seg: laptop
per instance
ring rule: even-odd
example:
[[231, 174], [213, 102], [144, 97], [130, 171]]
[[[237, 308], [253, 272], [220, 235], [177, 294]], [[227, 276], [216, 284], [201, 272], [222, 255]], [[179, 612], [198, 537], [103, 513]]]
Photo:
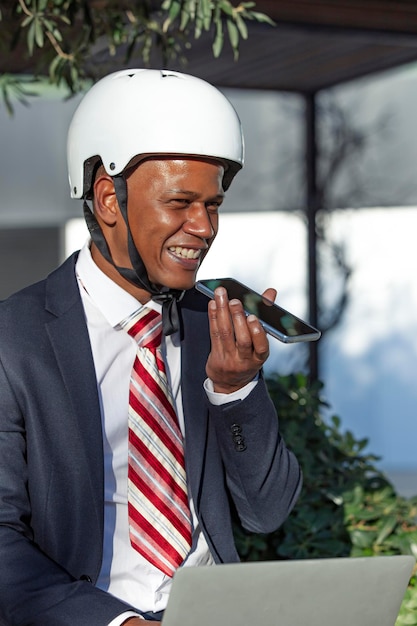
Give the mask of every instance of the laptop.
[[394, 556], [315, 559], [287, 561], [257, 562], [198, 567], [184, 567], [176, 572], [162, 626], [380, 626], [394, 626], [416, 560], [411, 556]]

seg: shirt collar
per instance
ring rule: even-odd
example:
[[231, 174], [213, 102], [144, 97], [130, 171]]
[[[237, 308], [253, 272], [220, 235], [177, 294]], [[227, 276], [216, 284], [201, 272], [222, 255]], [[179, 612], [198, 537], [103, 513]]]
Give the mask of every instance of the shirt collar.
[[[80, 251], [76, 264], [76, 275], [82, 288], [86, 291], [90, 299], [108, 321], [111, 326], [115, 327], [123, 320], [134, 313], [139, 310], [144, 306], [139, 301], [108, 277], [96, 264], [92, 258], [90, 248], [90, 241], [87, 241]], [[145, 305], [161, 313], [161, 305], [151, 300]]]

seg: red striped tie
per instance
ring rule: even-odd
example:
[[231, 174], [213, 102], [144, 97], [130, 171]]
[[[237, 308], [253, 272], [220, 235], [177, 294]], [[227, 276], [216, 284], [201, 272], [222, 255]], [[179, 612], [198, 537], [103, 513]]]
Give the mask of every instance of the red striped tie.
[[162, 331], [161, 315], [153, 310], [145, 307], [122, 326], [138, 343], [137, 353], [132, 370], [129, 395], [129, 426], [128, 481], [128, 505], [130, 540], [133, 547], [150, 562], [171, 578], [189, 552], [191, 544], [191, 524], [187, 490], [182, 436], [173, 404], [172, 394], [166, 376], [165, 367], [160, 350]]

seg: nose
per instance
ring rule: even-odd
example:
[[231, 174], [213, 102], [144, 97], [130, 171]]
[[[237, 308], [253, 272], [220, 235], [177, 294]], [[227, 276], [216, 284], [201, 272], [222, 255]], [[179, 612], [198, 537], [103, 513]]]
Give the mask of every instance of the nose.
[[204, 239], [211, 239], [216, 233], [218, 216], [216, 212], [211, 213], [208, 211], [206, 205], [201, 202], [195, 202], [190, 205], [187, 214], [187, 219], [183, 227], [184, 231]]

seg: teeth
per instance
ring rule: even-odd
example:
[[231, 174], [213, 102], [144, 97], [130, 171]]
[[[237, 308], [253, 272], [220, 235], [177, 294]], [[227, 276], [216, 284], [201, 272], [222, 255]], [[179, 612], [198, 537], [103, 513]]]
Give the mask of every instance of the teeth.
[[178, 246], [173, 246], [168, 249], [173, 252], [178, 256], [181, 256], [182, 258], [193, 259], [197, 259], [200, 255], [201, 251], [192, 249], [185, 248]]

